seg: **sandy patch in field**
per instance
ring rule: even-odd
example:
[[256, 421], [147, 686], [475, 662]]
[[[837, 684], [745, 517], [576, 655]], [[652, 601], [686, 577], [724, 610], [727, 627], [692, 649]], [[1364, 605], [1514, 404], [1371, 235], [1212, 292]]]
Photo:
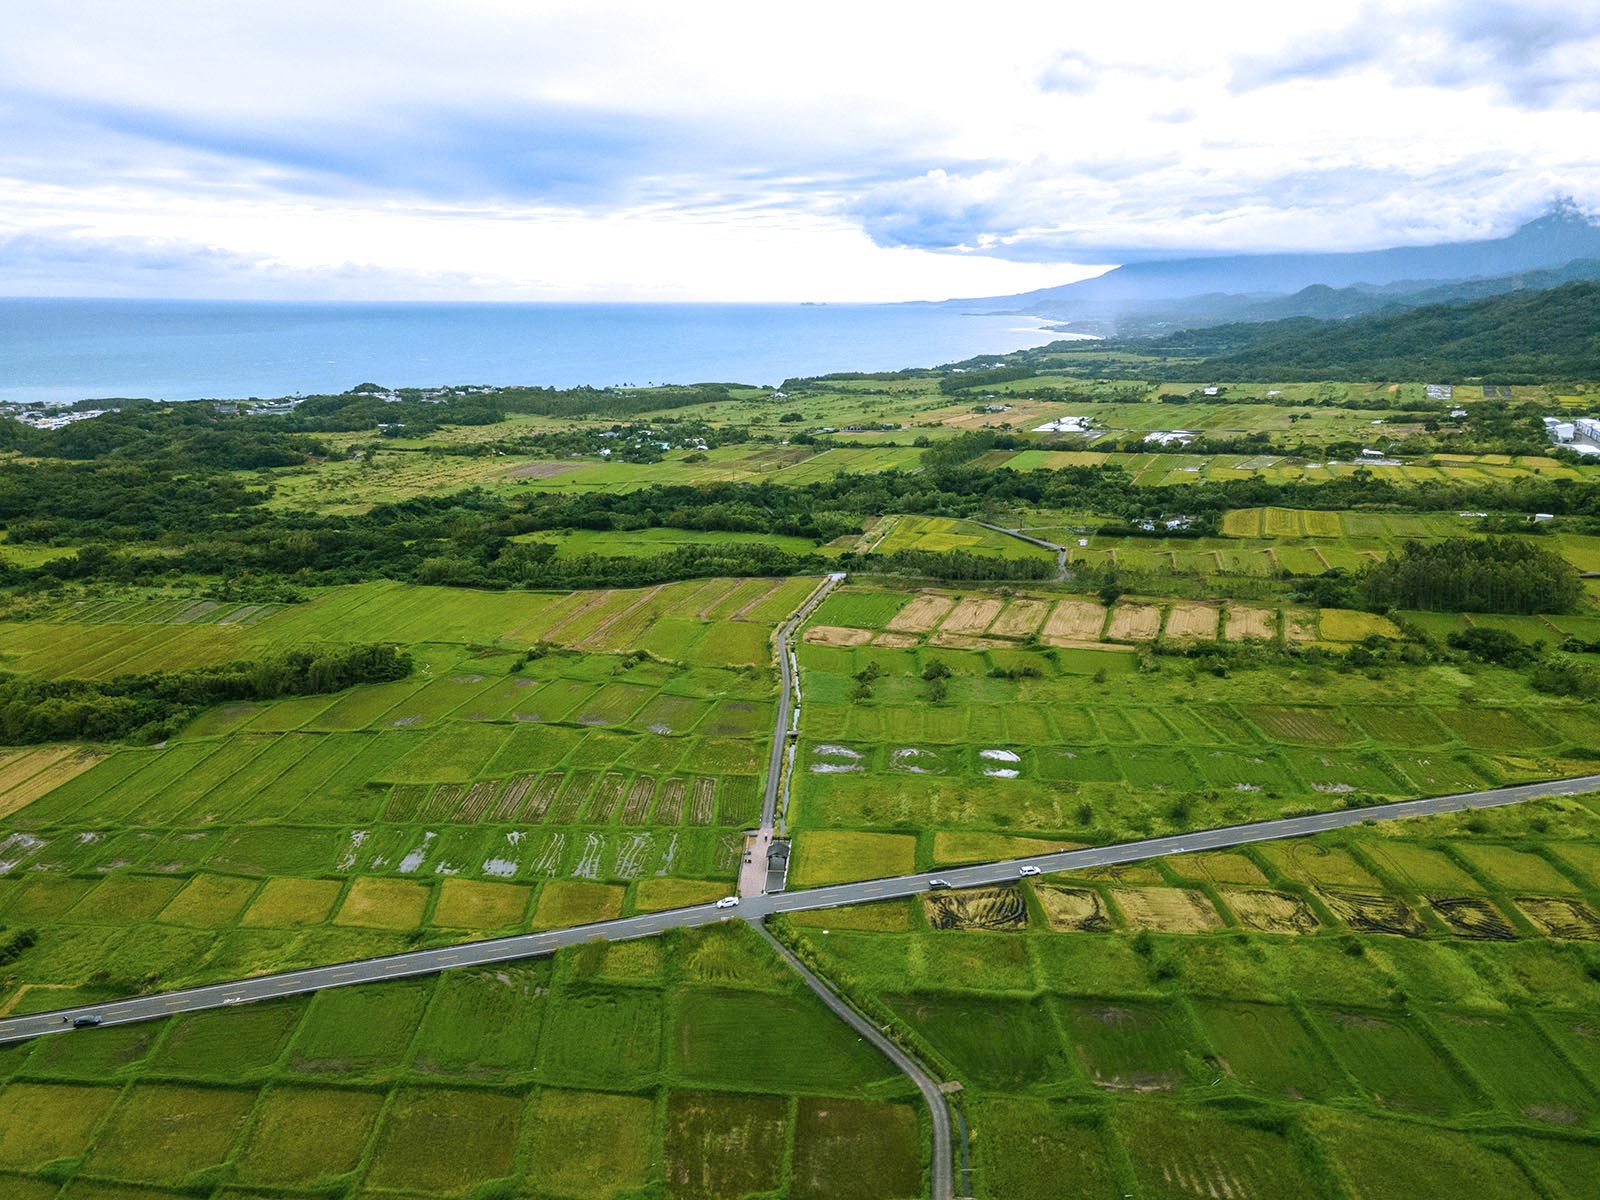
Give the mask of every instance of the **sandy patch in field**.
[[911, 635], [891, 633], [882, 633], [873, 639], [873, 644], [881, 647], [902, 649], [917, 647], [922, 639]]
[[987, 631], [996, 636], [1024, 638], [1038, 630], [1049, 611], [1049, 602], [1040, 600], [1020, 599], [1009, 602]]
[[504, 477], [516, 479], [540, 479], [551, 478], [582, 469], [587, 464], [583, 462], [569, 462], [537, 461], [522, 464], [511, 468], [504, 473]]
[[1111, 623], [1106, 635], [1110, 639], [1129, 640], [1153, 640], [1159, 634], [1161, 623], [1161, 608], [1152, 605], [1120, 604], [1114, 608]]
[[999, 614], [1003, 606], [1000, 600], [989, 598], [965, 598], [959, 602], [941, 626], [941, 632], [952, 634], [982, 634]]
[[1111, 922], [1104, 902], [1098, 891], [1085, 888], [1075, 888], [1056, 885], [1035, 885], [1035, 892], [1051, 929], [1058, 931], [1106, 932], [1110, 930]]
[[1113, 897], [1132, 928], [1151, 929], [1161, 932], [1202, 932], [1222, 928], [1222, 918], [1204, 893], [1194, 889], [1156, 887], [1152, 888], [1113, 888]]
[[1291, 643], [1316, 641], [1318, 637], [1317, 616], [1316, 612], [1311, 610], [1285, 609], [1283, 614], [1285, 637]]
[[1193, 638], [1207, 640], [1215, 640], [1218, 630], [1220, 615], [1219, 609], [1207, 605], [1187, 603], [1175, 603], [1169, 613], [1165, 635], [1170, 638]]
[[1042, 635], [1045, 641], [1057, 644], [1064, 642], [1097, 642], [1100, 638], [1105, 618], [1105, 609], [1094, 601], [1064, 600], [1057, 604], [1045, 623]]
[[971, 650], [1009, 648], [1012, 644], [1002, 640], [986, 637], [941, 632], [933, 634], [929, 640], [931, 645], [948, 648]]
[[1270, 933], [1301, 934], [1313, 932], [1321, 924], [1307, 902], [1292, 894], [1276, 891], [1223, 888], [1218, 890], [1225, 902], [1233, 911], [1243, 926], [1253, 930]]
[[808, 643], [832, 647], [850, 647], [862, 645], [872, 641], [872, 631], [846, 627], [814, 626], [804, 631], [803, 640]]
[[887, 622], [886, 628], [891, 631], [925, 633], [933, 629], [955, 604], [951, 598], [937, 595], [918, 595]]
[[1231, 641], [1250, 639], [1270, 640], [1277, 635], [1277, 613], [1272, 610], [1239, 605], [1232, 605], [1226, 609], [1227, 615], [1226, 636]]

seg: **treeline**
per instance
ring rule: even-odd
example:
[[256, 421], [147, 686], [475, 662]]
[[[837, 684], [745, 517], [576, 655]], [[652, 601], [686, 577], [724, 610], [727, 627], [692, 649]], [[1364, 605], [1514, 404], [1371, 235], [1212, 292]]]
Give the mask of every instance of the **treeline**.
[[285, 655], [176, 672], [162, 672], [98, 681], [0, 677], [0, 742], [15, 745], [67, 740], [107, 741], [125, 739], [143, 742], [163, 740], [202, 710], [220, 703], [328, 693], [360, 684], [398, 680], [411, 672], [411, 656], [388, 645], [359, 645], [291, 652]]
[[[890, 513], [969, 518], [1025, 507], [1096, 513], [1109, 522], [1131, 525], [1186, 515], [1198, 529], [1212, 528], [1228, 509], [1272, 506], [1329, 510], [1544, 512], [1600, 520], [1600, 488], [1532, 475], [1509, 481], [1402, 483], [1354, 475], [1317, 484], [1256, 478], [1143, 487], [1118, 466], [1021, 471], [980, 468], [968, 459], [1007, 436], [980, 431], [948, 442], [951, 465], [859, 475], [846, 474], [796, 488], [768, 482], [643, 487], [624, 494], [528, 492], [508, 495], [473, 489], [445, 496], [420, 496], [349, 517], [268, 507], [269, 494], [225, 473], [186, 473], [134, 463], [0, 463], [0, 519], [10, 545], [77, 545], [76, 553], [24, 568], [0, 552], [0, 584], [39, 589], [67, 580], [103, 580], [137, 585], [186, 576], [214, 576], [224, 581], [277, 578], [296, 588], [383, 578], [493, 586], [582, 586], [598, 567], [554, 558], [550, 549], [519, 540], [520, 535], [563, 529], [614, 531], [655, 528], [777, 533], [822, 542], [859, 529], [869, 517]], [[719, 574], [782, 573], [764, 550], [727, 546], [656, 557], [650, 570], [699, 574], [715, 560]]]
[[1451, 538], [1435, 543], [1407, 542], [1399, 553], [1363, 568], [1354, 582], [1364, 606], [1379, 611], [1392, 608], [1461, 612], [1519, 613], [1561, 613], [1574, 611], [1584, 593], [1578, 572], [1565, 559], [1539, 545], [1515, 538], [1491, 537], [1481, 539]]
[[1556, 379], [1600, 378], [1600, 282], [1576, 282], [1546, 290], [1517, 292], [1468, 303], [1434, 305], [1391, 315], [1370, 315], [1341, 320], [1298, 318], [1259, 323], [1239, 323], [1187, 330], [1157, 338], [1050, 344], [1046, 349], [1053, 360], [1070, 364], [1076, 355], [1094, 354], [1083, 369], [1104, 374], [1106, 353], [1139, 357], [1138, 373], [1164, 379], [1222, 378], [1257, 381], [1344, 380], [1426, 380], [1445, 383], [1477, 378], [1500, 383], [1533, 383]]

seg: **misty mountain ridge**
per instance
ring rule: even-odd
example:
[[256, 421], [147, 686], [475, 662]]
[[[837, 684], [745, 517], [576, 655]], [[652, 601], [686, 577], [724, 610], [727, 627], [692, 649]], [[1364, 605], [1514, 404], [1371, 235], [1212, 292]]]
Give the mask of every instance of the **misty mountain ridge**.
[[1127, 334], [1166, 332], [1186, 325], [1282, 319], [1290, 316], [1344, 317], [1429, 304], [1476, 299], [1524, 288], [1545, 288], [1600, 275], [1600, 227], [1565, 200], [1505, 238], [1360, 252], [1236, 255], [1133, 263], [1077, 283], [985, 300], [984, 304], [1073, 322], [1079, 329]]

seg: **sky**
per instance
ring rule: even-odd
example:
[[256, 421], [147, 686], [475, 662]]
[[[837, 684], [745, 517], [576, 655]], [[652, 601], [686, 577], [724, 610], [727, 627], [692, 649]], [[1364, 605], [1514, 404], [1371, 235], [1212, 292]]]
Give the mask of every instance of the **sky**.
[[521, 0], [253, 1], [79, 0], [11, 7], [0, 49], [0, 295], [386, 300], [886, 301], [996, 295], [1070, 282], [1132, 260], [1223, 252], [1362, 249], [1504, 235], [1563, 195], [1600, 211], [1600, 4], [1593, 0], [1271, 3], [809, 3], [802, 5]]

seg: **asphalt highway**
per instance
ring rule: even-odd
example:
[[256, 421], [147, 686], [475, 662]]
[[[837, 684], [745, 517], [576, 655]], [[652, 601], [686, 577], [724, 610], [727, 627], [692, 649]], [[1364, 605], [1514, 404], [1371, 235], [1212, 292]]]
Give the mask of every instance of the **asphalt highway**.
[[950, 869], [748, 898], [729, 910], [707, 904], [558, 930], [464, 943], [18, 1017], [0, 1018], [0, 1044], [70, 1029], [73, 1018], [97, 1015], [107, 1026], [343, 986], [431, 974], [451, 968], [486, 965], [544, 955], [592, 940], [624, 940], [741, 917], [754, 922], [774, 913], [821, 909], [923, 893], [935, 877], [961, 888], [1015, 880], [1024, 867], [1051, 873], [1312, 834], [1375, 820], [1387, 820], [1509, 805], [1540, 797], [1600, 791], [1600, 774], [1196, 831], [1183, 834]]

